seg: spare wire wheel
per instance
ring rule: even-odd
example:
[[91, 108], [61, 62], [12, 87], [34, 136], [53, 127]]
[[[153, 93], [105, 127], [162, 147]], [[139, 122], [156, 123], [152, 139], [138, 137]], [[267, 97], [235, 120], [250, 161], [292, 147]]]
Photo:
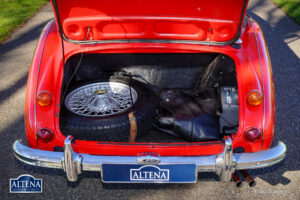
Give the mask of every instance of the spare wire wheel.
[[130, 87], [124, 83], [116, 82], [99, 82], [85, 85], [74, 90], [68, 94], [65, 100], [65, 104], [68, 109], [73, 113], [83, 116], [94, 117], [100, 117], [109, 116], [121, 113], [131, 108], [133, 104], [137, 101], [138, 95], [135, 89]]
[[[93, 83], [82, 83], [83, 85], [78, 86], [69, 92], [66, 97], [60, 113], [60, 129], [64, 135], [71, 135], [75, 138], [81, 140], [112, 141], [128, 141], [130, 128], [129, 118], [128, 116], [133, 110], [137, 123], [137, 136], [140, 136], [152, 128], [152, 124], [155, 118], [155, 111], [158, 104], [158, 100], [152, 90], [145, 84], [141, 82], [122, 77], [118, 78], [110, 77], [109, 82], [107, 79], [102, 81], [99, 80]], [[134, 107], [132, 110], [132, 104]]]

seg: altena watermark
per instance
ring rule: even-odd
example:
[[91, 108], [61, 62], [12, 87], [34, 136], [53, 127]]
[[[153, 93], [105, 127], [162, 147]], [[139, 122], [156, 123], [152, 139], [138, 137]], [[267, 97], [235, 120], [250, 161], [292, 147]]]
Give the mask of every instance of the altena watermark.
[[17, 178], [11, 178], [9, 184], [10, 182], [10, 193], [41, 193], [42, 191], [42, 179], [40, 178], [36, 178], [31, 175], [26, 174], [22, 174], [24, 175], [21, 175]]

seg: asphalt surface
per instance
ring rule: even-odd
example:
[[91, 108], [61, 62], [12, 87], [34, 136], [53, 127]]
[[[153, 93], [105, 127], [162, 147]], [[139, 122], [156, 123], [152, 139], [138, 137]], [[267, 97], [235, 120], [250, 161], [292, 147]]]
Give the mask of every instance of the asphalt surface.
[[[22, 27], [12, 34], [11, 38], [0, 46], [0, 154], [0, 199], [82, 199], [247, 199], [251, 198], [258, 199], [300, 199], [300, 101], [300, 27], [290, 19], [269, 0], [256, 0], [249, 3], [248, 12], [252, 18], [259, 22], [264, 32], [269, 49], [273, 68], [276, 96], [276, 141], [281, 140], [285, 142], [288, 149], [285, 161], [273, 167], [250, 171], [257, 182], [257, 187], [251, 188], [246, 184], [241, 188], [236, 188], [233, 183], [219, 183], [215, 174], [200, 174], [197, 184], [143, 185], [111, 185], [101, 184], [99, 173], [84, 173], [79, 182], [75, 184], [69, 184], [61, 171], [37, 168], [24, 165], [14, 159], [11, 146], [14, 141], [20, 138], [25, 139], [23, 118], [24, 114], [24, 102], [27, 76], [33, 53], [38, 37], [45, 23], [53, 17], [51, 7], [48, 5]], [[23, 174], [30, 174], [43, 180], [43, 194], [9, 194], [9, 178], [15, 178]]]

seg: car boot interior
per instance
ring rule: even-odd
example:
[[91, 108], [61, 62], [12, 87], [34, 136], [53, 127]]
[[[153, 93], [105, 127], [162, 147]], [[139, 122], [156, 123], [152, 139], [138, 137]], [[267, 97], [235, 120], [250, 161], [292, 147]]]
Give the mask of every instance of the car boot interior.
[[[64, 68], [60, 116], [60, 128], [63, 135], [72, 135], [77, 139], [110, 142], [128, 142], [130, 125], [129, 127], [128, 113], [132, 112], [136, 115], [138, 132], [136, 142], [170, 143], [212, 141], [223, 139], [223, 135], [236, 133], [238, 126], [238, 105], [237, 82], [235, 64], [231, 58], [223, 54], [211, 53], [124, 53], [120, 54], [79, 54], [68, 59]], [[113, 89], [118, 86], [122, 89]], [[95, 97], [90, 98], [88, 93]], [[118, 97], [116, 93], [122, 93]]]

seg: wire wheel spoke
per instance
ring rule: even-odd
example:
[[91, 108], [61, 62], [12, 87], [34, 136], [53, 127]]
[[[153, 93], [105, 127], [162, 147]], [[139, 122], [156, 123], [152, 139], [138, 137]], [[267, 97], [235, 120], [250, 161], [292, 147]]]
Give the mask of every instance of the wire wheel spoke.
[[[98, 117], [114, 115], [126, 111], [132, 107], [131, 103], [130, 88], [128, 85], [122, 83], [116, 82], [99, 82], [97, 83], [89, 84], [78, 88], [74, 90], [68, 94], [65, 100], [65, 104], [68, 109], [72, 112], [81, 116]], [[131, 87], [132, 100], [134, 104], [138, 97], [138, 95], [135, 89]]]

